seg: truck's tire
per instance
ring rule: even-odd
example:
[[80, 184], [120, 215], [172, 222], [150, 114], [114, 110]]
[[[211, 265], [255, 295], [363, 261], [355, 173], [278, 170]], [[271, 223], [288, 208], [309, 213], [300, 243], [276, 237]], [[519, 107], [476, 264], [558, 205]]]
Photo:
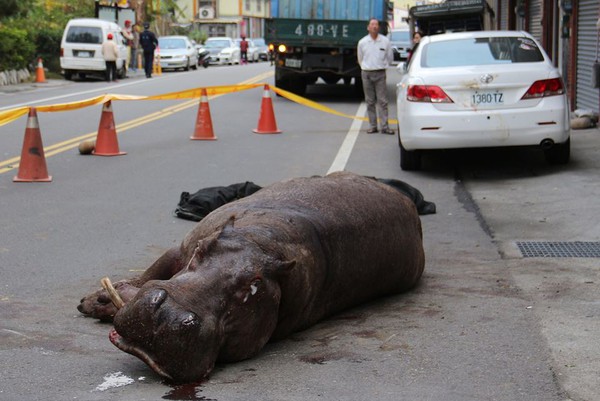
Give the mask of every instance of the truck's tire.
[[362, 79], [361, 77], [355, 77], [354, 82], [354, 93], [358, 99], [364, 99], [364, 93]]
[[65, 70], [64, 72], [64, 76], [65, 80], [69, 80], [68, 81], [72, 80], [73, 74], [74, 73], [70, 70]]
[[304, 78], [298, 77], [294, 77], [291, 79], [275, 79], [275, 86], [284, 90], [291, 92], [300, 96], [304, 95], [306, 91], [307, 84]]

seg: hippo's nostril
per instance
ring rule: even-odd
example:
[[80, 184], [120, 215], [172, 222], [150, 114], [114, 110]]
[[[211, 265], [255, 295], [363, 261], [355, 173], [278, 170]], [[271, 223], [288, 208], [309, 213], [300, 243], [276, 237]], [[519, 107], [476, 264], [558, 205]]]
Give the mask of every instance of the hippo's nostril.
[[151, 305], [152, 305], [156, 308], [157, 308], [165, 301], [167, 297], [167, 293], [166, 291], [161, 289], [161, 290], [154, 291], [154, 293], [151, 298]]

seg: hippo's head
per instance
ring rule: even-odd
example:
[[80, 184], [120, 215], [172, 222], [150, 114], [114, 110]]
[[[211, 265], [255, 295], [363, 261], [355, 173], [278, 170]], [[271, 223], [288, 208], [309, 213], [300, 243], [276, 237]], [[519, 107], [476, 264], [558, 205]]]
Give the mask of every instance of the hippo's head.
[[226, 362], [244, 359], [256, 354], [269, 339], [277, 324], [281, 291], [277, 279], [280, 274], [288, 271], [296, 262], [284, 262], [267, 254], [253, 242], [239, 237], [227, 235], [225, 230], [216, 238], [199, 241], [196, 250], [190, 255], [187, 267], [171, 279], [150, 281], [144, 285], [133, 299], [117, 312], [114, 319], [114, 327], [109, 336], [112, 343], [122, 350], [140, 358], [157, 373], [175, 382], [191, 382], [201, 380], [209, 374], [217, 360]]

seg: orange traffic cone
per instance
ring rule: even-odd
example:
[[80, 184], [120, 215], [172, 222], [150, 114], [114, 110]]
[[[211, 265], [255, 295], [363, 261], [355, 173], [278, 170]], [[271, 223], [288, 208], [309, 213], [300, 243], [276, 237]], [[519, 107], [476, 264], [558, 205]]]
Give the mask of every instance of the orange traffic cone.
[[201, 94], [201, 98], [198, 110], [196, 123], [194, 135], [189, 138], [195, 140], [216, 140], [213, 130], [212, 121], [210, 113], [210, 109], [207, 97], [206, 89], [203, 88]]
[[16, 182], [48, 182], [52, 181], [52, 177], [48, 175], [43, 147], [36, 109], [30, 107], [25, 133], [21, 157], [19, 164], [19, 169], [17, 174], [12, 181]]
[[110, 100], [104, 103], [98, 130], [96, 140], [95, 150], [91, 153], [94, 155], [103, 156], [112, 156], [125, 155], [127, 152], [120, 152], [117, 137], [111, 103]]
[[42, 60], [42, 58], [38, 58], [38, 64], [36, 70], [36, 83], [46, 83], [45, 74], [43, 65]]
[[283, 132], [277, 129], [277, 126], [273, 109], [272, 102], [268, 85], [265, 85], [263, 94], [258, 126], [253, 132], [261, 134], [275, 134]]

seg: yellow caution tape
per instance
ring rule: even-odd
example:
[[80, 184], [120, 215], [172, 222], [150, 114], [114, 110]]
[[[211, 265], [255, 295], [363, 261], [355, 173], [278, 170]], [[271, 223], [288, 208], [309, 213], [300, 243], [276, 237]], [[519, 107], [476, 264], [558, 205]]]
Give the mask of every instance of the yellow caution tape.
[[29, 108], [27, 107], [21, 107], [19, 108], [11, 109], [4, 111], [0, 111], [0, 126], [7, 124], [15, 120], [28, 113]]
[[[342, 117], [367, 121], [367, 118], [343, 113], [280, 88], [262, 83], [246, 84], [207, 87], [203, 88], [196, 88], [164, 94], [151, 96], [138, 96], [128, 95], [108, 94], [80, 101], [60, 104], [41, 106], [37, 106], [36, 110], [40, 112], [56, 112], [69, 111], [104, 103], [114, 100], [126, 101], [131, 100], [176, 100], [183, 99], [198, 98], [202, 96], [202, 89], [206, 90], [207, 96], [219, 95], [248, 90], [263, 86], [267, 86], [271, 90], [283, 97], [302, 105], [324, 112]], [[25, 106], [0, 112], [0, 126], [7, 124], [15, 120], [28, 113], [29, 107]], [[392, 123], [397, 123], [397, 120], [388, 120]]]
[[[345, 114], [307, 99], [305, 98], [277, 87], [269, 85], [269, 88], [281, 96], [286, 98], [297, 103], [320, 111], [339, 116], [364, 121], [368, 121], [368, 117], [362, 117], [354, 115]], [[389, 124], [397, 124], [399, 120], [393, 119], [388, 119]]]

